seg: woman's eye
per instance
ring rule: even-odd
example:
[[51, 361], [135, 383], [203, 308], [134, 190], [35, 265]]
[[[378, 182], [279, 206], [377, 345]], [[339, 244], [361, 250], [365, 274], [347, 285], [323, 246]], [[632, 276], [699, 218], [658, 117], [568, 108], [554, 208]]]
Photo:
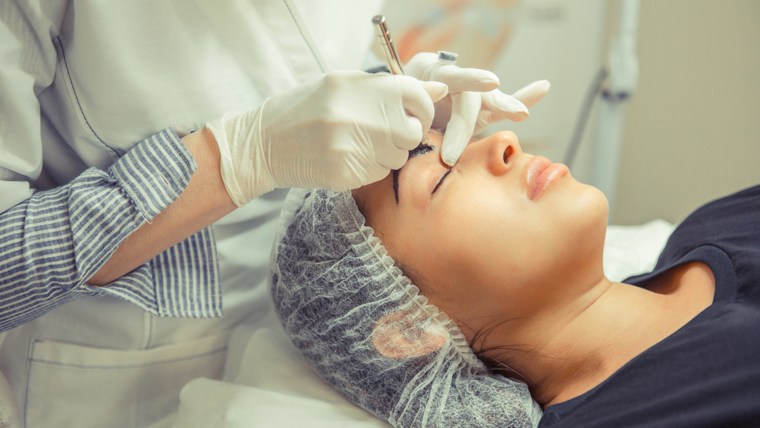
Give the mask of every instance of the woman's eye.
[[449, 168], [444, 174], [442, 174], [438, 181], [432, 190], [431, 195], [435, 193], [443, 183], [449, 175], [452, 172], [453, 168]]

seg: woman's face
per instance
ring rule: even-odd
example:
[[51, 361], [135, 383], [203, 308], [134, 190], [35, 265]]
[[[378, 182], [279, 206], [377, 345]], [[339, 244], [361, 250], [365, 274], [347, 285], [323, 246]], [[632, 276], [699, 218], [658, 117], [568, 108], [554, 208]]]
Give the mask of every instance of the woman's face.
[[430, 150], [418, 148], [410, 154], [410, 159], [402, 169], [381, 181], [355, 190], [353, 194], [362, 212], [392, 256], [428, 299], [458, 322], [468, 339], [476, 332], [506, 317], [516, 319], [536, 315], [578, 291], [564, 287], [602, 273], [601, 261], [608, 210], [606, 199], [600, 191], [575, 180], [564, 165], [551, 163], [547, 159], [523, 153], [515, 135], [510, 132], [499, 132], [487, 138], [470, 143], [457, 164], [452, 169], [440, 161], [439, 150], [441, 135], [430, 134]]

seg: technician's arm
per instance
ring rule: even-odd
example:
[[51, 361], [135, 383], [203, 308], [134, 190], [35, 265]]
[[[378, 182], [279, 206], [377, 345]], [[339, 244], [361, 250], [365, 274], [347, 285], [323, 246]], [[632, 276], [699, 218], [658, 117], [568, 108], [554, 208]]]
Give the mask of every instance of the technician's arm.
[[87, 282], [94, 285], [106, 285], [148, 261], [156, 255], [219, 219], [236, 208], [226, 191], [220, 175], [219, 150], [213, 138], [208, 130], [204, 129], [185, 136], [182, 141], [194, 158], [197, 166], [186, 188], [177, 199], [149, 223], [145, 223], [135, 231], [121, 244], [113, 255]]
[[[142, 141], [104, 172], [91, 167], [66, 185], [50, 190], [37, 192], [0, 215], [0, 332], [38, 317], [58, 305], [84, 295], [108, 294], [129, 301], [153, 313], [166, 316], [215, 316], [221, 313], [214, 242], [210, 228], [203, 227], [231, 210], [233, 206], [221, 184], [215, 145], [204, 140], [201, 133], [192, 134], [181, 141], [172, 130], [165, 130]], [[96, 283], [106, 283], [119, 278], [108, 287], [93, 287], [86, 283], [96, 273]]]
[[[42, 161], [42, 124], [37, 96], [54, 82], [58, 56], [49, 36], [55, 36], [65, 8], [52, 1], [21, 1], [0, 6], [0, 58], [8, 59], [0, 68], [0, 115], [8, 126], [0, 131], [0, 145], [8, 155], [0, 156], [0, 269], [0, 331], [21, 324], [78, 295], [110, 294], [132, 302], [144, 309], [163, 316], [213, 316], [222, 313], [215, 248], [211, 228], [202, 228], [226, 213], [275, 188], [300, 187], [354, 188], [380, 179], [406, 162], [410, 150], [420, 143], [433, 121], [434, 103], [446, 95], [446, 86], [437, 82], [423, 82], [408, 76], [380, 76], [357, 72], [333, 72], [301, 84], [243, 112], [228, 113], [206, 125], [209, 131], [193, 134], [181, 142], [171, 129], [161, 132], [136, 145], [105, 171], [90, 168], [66, 185], [31, 195], [28, 184], [38, 177]], [[108, 288], [88, 285], [109, 283]]]
[[[111, 295], [130, 302], [157, 315], [204, 317], [221, 315], [220, 285], [213, 232], [210, 227], [191, 233], [223, 214], [226, 194], [215, 187], [213, 146], [199, 144], [198, 135], [188, 136], [183, 143], [172, 130], [162, 131], [137, 144], [105, 171], [92, 168], [83, 172], [67, 184], [54, 189], [33, 193], [30, 186], [42, 167], [42, 122], [37, 96], [54, 82], [58, 55], [53, 42], [67, 7], [66, 1], [3, 1], [0, 9], [0, 57], [4, 59], [0, 67], [0, 203], [0, 332], [35, 318], [63, 303], [83, 295]], [[96, 273], [95, 283], [105, 283], [117, 278], [106, 287], [91, 286], [86, 282]]]

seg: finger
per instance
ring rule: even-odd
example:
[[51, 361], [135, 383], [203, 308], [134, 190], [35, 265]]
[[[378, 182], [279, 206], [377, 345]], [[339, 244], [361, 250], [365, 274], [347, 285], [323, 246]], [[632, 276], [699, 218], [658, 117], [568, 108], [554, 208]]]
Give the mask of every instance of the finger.
[[[381, 180], [385, 178], [390, 173], [390, 169], [379, 165], [374, 165], [367, 168], [362, 176], [363, 178], [359, 184], [350, 186], [352, 188], [356, 188], [376, 182]], [[333, 189], [336, 190], [348, 190], [346, 189]]]
[[519, 100], [528, 107], [532, 107], [544, 98], [544, 97], [548, 92], [551, 85], [548, 80], [539, 80], [531, 83], [511, 95]]
[[396, 121], [389, 124], [391, 131], [390, 140], [387, 144], [392, 148], [403, 151], [405, 153], [417, 147], [427, 134], [429, 127], [424, 128], [422, 123], [414, 116], [404, 114]]
[[436, 65], [430, 74], [430, 80], [435, 80], [445, 83], [449, 88], [449, 93], [456, 93], [465, 91], [486, 92], [497, 88], [500, 83], [498, 77], [493, 73], [487, 70], [472, 68], [462, 68], [454, 64], [441, 61], [440, 65]]
[[[409, 150], [399, 148], [392, 145], [386, 145], [383, 147], [379, 147], [375, 146], [375, 159], [378, 165], [386, 169], [391, 170], [399, 169], [405, 164], [409, 157]], [[418, 139], [415, 143], [415, 147], [420, 144]]]
[[[441, 99], [446, 95], [447, 89], [445, 85], [439, 82], [429, 82], [423, 83], [414, 78], [406, 76], [393, 76], [396, 77], [394, 84], [399, 84], [402, 92], [402, 102], [404, 110], [408, 115], [416, 119], [421, 125], [421, 132], [425, 135], [430, 128], [434, 117], [433, 97]], [[425, 89], [428, 89], [435, 94], [433, 96]]]
[[388, 119], [385, 134], [379, 137], [384, 141], [383, 144], [390, 148], [401, 149], [404, 153], [417, 147], [427, 133], [430, 125], [425, 126], [418, 118], [411, 114], [409, 114], [403, 109], [397, 109]]
[[448, 93], [448, 88], [446, 84], [441, 82], [433, 81], [421, 81], [423, 87], [430, 97], [433, 103], [435, 103], [443, 99]]
[[430, 80], [430, 72], [435, 64], [439, 62], [437, 53], [427, 52], [416, 53], [404, 66], [405, 74], [421, 79], [419, 80]]
[[477, 92], [463, 92], [456, 94], [451, 94], [452, 106], [451, 118], [447, 126], [442, 143], [441, 153], [441, 157], [444, 163], [448, 165], [453, 166], [458, 160], [472, 136], [481, 106], [481, 93]]
[[519, 100], [512, 96], [505, 94], [498, 90], [494, 90], [482, 95], [482, 109], [491, 112], [494, 119], [499, 120], [508, 119], [517, 122], [524, 120], [529, 116], [528, 108]]

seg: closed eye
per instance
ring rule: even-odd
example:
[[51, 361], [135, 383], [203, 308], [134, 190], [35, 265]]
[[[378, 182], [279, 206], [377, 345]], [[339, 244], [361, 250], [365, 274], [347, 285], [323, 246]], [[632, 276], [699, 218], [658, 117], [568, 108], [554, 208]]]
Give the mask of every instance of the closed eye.
[[450, 168], [442, 175], [434, 187], [430, 195], [434, 194], [449, 175], [452, 172], [453, 168]]

